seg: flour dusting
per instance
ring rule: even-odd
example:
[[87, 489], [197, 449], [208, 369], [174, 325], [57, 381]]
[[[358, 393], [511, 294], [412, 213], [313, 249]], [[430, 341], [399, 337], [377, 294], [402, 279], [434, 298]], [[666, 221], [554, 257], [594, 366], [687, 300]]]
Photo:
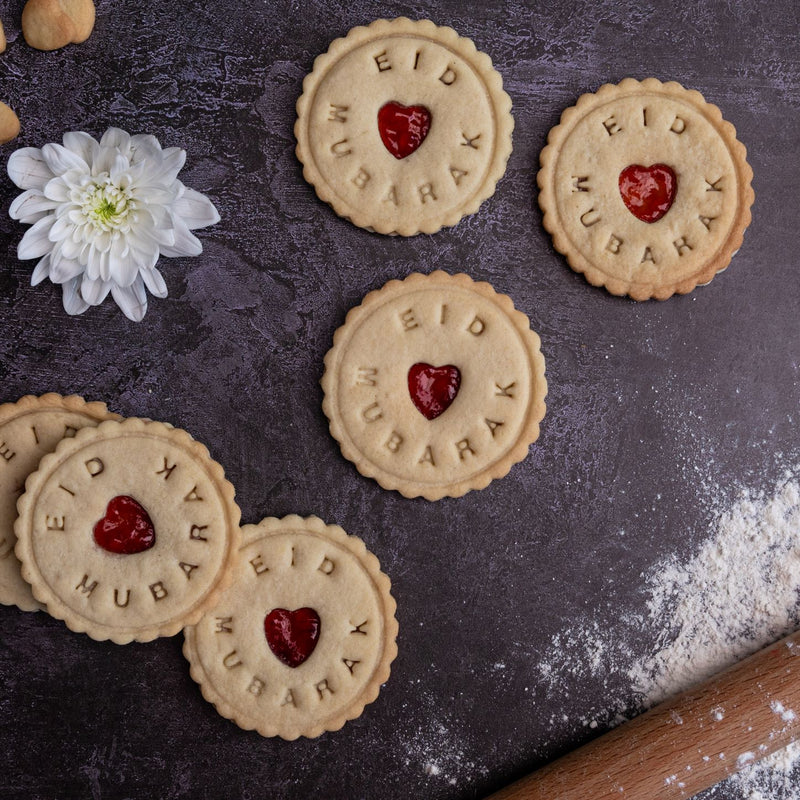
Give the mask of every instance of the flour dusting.
[[800, 796], [800, 788], [797, 784], [800, 770], [800, 743], [794, 742], [787, 747], [746, 768], [726, 781], [728, 785], [736, 788], [741, 794], [743, 800], [798, 800]]
[[433, 781], [441, 782], [450, 786], [463, 785], [487, 774], [489, 770], [479, 762], [480, 750], [475, 757], [476, 749], [468, 733], [447, 713], [438, 708], [433, 696], [425, 695], [422, 700], [429, 713], [421, 725], [411, 724], [402, 727], [399, 733], [400, 744], [405, 753], [405, 764], [421, 766], [422, 773]]
[[[800, 627], [800, 486], [797, 469], [785, 475], [772, 493], [743, 491], [729, 509], [718, 513], [709, 537], [688, 564], [673, 557], [658, 565], [647, 576], [648, 603], [646, 615], [621, 618], [613, 630], [605, 630], [589, 619], [558, 633], [538, 669], [544, 682], [554, 686], [567, 674], [598, 679], [610, 692], [598, 702], [604, 707], [587, 710], [581, 722], [587, 726], [599, 717], [608, 727], [698, 683]], [[754, 761], [760, 754], [749, 752], [732, 757], [743, 770], [704, 795], [711, 800], [722, 790], [727, 798], [732, 790], [744, 800], [800, 800], [800, 745], [795, 744], [761, 761]], [[635, 642], [644, 628], [654, 633], [656, 645], [651, 655], [644, 658], [634, 656], [629, 642]], [[774, 703], [771, 710], [786, 723], [794, 720], [796, 711]], [[627, 689], [611, 679], [621, 671], [629, 678]], [[724, 707], [713, 709], [716, 719], [724, 719]], [[678, 775], [667, 775], [665, 783], [679, 783]]]
[[798, 588], [800, 584], [800, 487], [796, 481], [787, 478], [771, 497], [744, 493], [730, 510], [720, 515], [715, 532], [688, 566], [673, 560], [659, 566], [653, 573], [648, 607], [650, 620], [664, 625], [657, 652], [649, 659], [632, 667], [629, 673], [635, 688], [643, 694], [647, 705], [652, 705], [715, 674], [798, 627]]

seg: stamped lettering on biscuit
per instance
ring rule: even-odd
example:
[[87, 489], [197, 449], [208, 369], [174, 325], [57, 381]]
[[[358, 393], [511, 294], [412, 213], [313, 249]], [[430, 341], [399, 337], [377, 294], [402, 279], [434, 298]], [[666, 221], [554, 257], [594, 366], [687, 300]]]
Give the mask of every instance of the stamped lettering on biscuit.
[[[397, 624], [388, 580], [361, 541], [318, 519], [292, 516], [280, 520], [271, 518], [242, 529], [244, 542], [233, 584], [223, 595], [218, 606], [196, 625], [186, 629], [184, 651], [191, 664], [191, 674], [218, 711], [244, 728], [257, 730], [263, 735], [292, 739], [337, 729], [347, 720], [359, 715], [365, 704], [374, 700], [396, 653]], [[254, 583], [249, 565], [270, 563], [270, 581]]]
[[382, 233], [412, 235], [456, 224], [463, 215], [473, 213], [493, 192], [510, 156], [512, 123], [510, 98], [502, 89], [502, 79], [485, 55], [476, 52], [474, 45], [451, 29], [403, 18], [378, 22], [351, 30], [345, 38], [334, 41], [305, 80], [295, 128], [298, 158], [304, 163], [304, 177], [313, 184], [319, 196], [355, 224]]
[[539, 202], [545, 214], [544, 225], [553, 236], [555, 248], [566, 255], [571, 267], [615, 294], [627, 294], [636, 300], [665, 299], [675, 293], [686, 293], [724, 269], [741, 244], [753, 201], [752, 172], [733, 126], [696, 91], [690, 91], [673, 82], [625, 79], [618, 85], [604, 85], [597, 93], [583, 95], [551, 132], [540, 158]]
[[0, 444], [0, 457], [3, 461], [8, 462], [13, 458], [16, 454], [4, 440]]
[[544, 413], [544, 364], [537, 335], [531, 331], [527, 318], [515, 309], [509, 298], [497, 294], [486, 284], [476, 284], [465, 275], [451, 276], [439, 271], [428, 276], [414, 275], [402, 282], [392, 281], [349, 313], [345, 326], [336, 333], [336, 344], [326, 357], [324, 409], [345, 456], [354, 462], [362, 473], [408, 496], [422, 496], [431, 499], [462, 494], [505, 474], [538, 436], [538, 424]]
[[[22, 579], [19, 561], [13, 552], [17, 540], [13, 527], [17, 514], [16, 501], [24, 490], [26, 479], [37, 467], [42, 457], [53, 450], [62, 439], [73, 437], [80, 428], [97, 425], [100, 421], [119, 418], [107, 410], [105, 404], [97, 402], [86, 402], [81, 397], [46, 394], [39, 397], [27, 396], [14, 403], [0, 405], [0, 603], [17, 606], [28, 611], [38, 610], [41, 606], [32, 595], [29, 585]], [[65, 482], [60, 491], [70, 493], [71, 485]]]
[[[131, 419], [79, 430], [73, 438], [63, 439], [52, 454], [43, 458], [19, 503], [20, 516], [16, 524], [23, 573], [32, 585], [35, 595], [72, 629], [117, 642], [147, 641], [161, 635], [171, 635], [201, 616], [228, 582], [239, 538], [239, 512], [233, 500], [233, 490], [218, 464], [211, 460], [206, 449], [185, 432], [157, 422]], [[61, 537], [58, 549], [47, 544], [54, 535]]]

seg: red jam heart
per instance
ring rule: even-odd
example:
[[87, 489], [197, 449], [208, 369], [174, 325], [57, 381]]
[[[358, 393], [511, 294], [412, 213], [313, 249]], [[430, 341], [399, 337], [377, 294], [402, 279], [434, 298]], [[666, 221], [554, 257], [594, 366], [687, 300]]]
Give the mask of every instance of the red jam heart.
[[274, 609], [265, 617], [264, 626], [266, 639], [271, 651], [283, 663], [292, 668], [296, 668], [310, 657], [316, 646], [319, 638], [321, 621], [316, 611], [308, 606], [292, 611], [281, 608]]
[[115, 554], [135, 554], [151, 548], [155, 543], [155, 529], [147, 511], [131, 496], [116, 496], [108, 504], [105, 515], [94, 525], [93, 532], [95, 542], [102, 548]]
[[673, 169], [664, 164], [656, 164], [649, 167], [635, 164], [625, 168], [619, 175], [619, 191], [628, 210], [641, 221], [652, 223], [662, 218], [670, 208], [674, 200], [677, 189], [677, 178]]
[[408, 386], [411, 399], [416, 407], [428, 420], [432, 420], [441, 415], [451, 405], [459, 390], [461, 379], [460, 372], [457, 367], [450, 365], [435, 367], [425, 363], [415, 363], [408, 372]]
[[388, 102], [378, 110], [378, 127], [381, 138], [386, 149], [397, 159], [404, 159], [418, 149], [428, 134], [431, 123], [431, 115], [428, 109], [423, 106], [407, 106], [394, 102]]

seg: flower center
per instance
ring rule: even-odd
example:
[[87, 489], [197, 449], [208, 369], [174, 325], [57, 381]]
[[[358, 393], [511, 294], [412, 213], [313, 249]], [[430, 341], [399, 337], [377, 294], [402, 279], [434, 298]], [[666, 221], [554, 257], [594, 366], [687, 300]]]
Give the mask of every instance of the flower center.
[[111, 182], [109, 176], [102, 176], [95, 182], [86, 187], [81, 200], [81, 209], [86, 218], [97, 228], [106, 231], [119, 230], [128, 226], [135, 204], [128, 189], [119, 187]]
[[117, 209], [115, 204], [106, 198], [103, 198], [93, 210], [94, 216], [101, 221], [108, 222], [111, 217], [117, 214]]

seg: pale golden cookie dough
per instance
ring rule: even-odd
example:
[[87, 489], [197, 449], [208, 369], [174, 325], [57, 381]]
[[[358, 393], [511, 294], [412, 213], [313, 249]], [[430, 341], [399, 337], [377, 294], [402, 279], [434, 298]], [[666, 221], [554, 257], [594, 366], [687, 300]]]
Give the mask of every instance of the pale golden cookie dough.
[[[410, 235], [435, 232], [477, 211], [481, 203], [493, 194], [497, 181], [503, 176], [511, 150], [512, 119], [510, 97], [502, 90], [502, 79], [488, 56], [450, 28], [436, 26], [433, 22], [396, 18], [353, 29], [315, 60], [313, 71], [304, 79], [303, 92], [297, 103], [297, 158], [304, 164], [303, 177], [313, 185], [319, 197], [356, 225], [386, 234]], [[430, 131], [416, 150], [398, 160], [383, 143], [379, 130], [378, 112], [388, 103], [425, 108], [430, 116]]]
[[[270, 518], [242, 528], [243, 543], [234, 582], [211, 611], [195, 626], [186, 628], [184, 654], [190, 663], [192, 678], [200, 685], [204, 698], [215, 705], [218, 712], [244, 729], [290, 740], [336, 730], [362, 713], [364, 706], [377, 698], [381, 684], [389, 678], [390, 665], [397, 653], [396, 639], [398, 628], [389, 579], [361, 540], [317, 518], [292, 515], [282, 519]], [[268, 615], [276, 609], [291, 613], [311, 609], [319, 618], [319, 630], [315, 648], [301, 662], [291, 666], [280, 659], [269, 646], [264, 626]]]
[[119, 419], [118, 415], [109, 412], [105, 404], [100, 402], [87, 402], [81, 397], [48, 393], [39, 397], [28, 395], [16, 402], [0, 405], [0, 604], [15, 605], [25, 611], [35, 611], [43, 608], [33, 596], [29, 586], [20, 576], [20, 564], [14, 552], [16, 541], [14, 523], [17, 517], [17, 500], [24, 489], [25, 480], [37, 467], [42, 457], [53, 451], [62, 438], [74, 436], [81, 428], [98, 425], [102, 421]]
[[[222, 467], [210, 458], [207, 449], [186, 432], [158, 422], [130, 418], [121, 422], [107, 422], [62, 441], [53, 453], [43, 458], [37, 471], [30, 476], [18, 504], [16, 553], [22, 563], [22, 576], [32, 585], [33, 595], [70, 628], [99, 640], [109, 639], [120, 644], [172, 635], [200, 618], [228, 584], [239, 544], [239, 512], [232, 485], [225, 479]], [[114, 522], [110, 503], [132, 497], [150, 518], [155, 535], [148, 548], [138, 552], [109, 552], [95, 539], [101, 520]]]
[[[635, 300], [665, 299], [676, 293], [687, 293], [726, 268], [742, 242], [744, 231], [751, 220], [752, 176], [744, 145], [737, 140], [735, 128], [699, 92], [649, 78], [640, 82], [629, 77], [617, 85], [605, 84], [595, 93], [581, 96], [576, 105], [565, 110], [558, 125], [550, 131], [538, 175], [539, 203], [544, 213], [544, 226], [552, 235], [555, 248], [566, 256], [572, 269], [583, 274], [591, 284], [605, 287], [611, 294], [627, 294]], [[644, 222], [629, 211], [620, 194], [620, 173], [631, 165], [668, 165], [675, 173], [678, 188], [670, 209], [656, 222]]]
[[[335, 333], [333, 346], [326, 356], [322, 384], [325, 395], [323, 407], [344, 456], [355, 464], [359, 472], [408, 497], [422, 496], [429, 500], [460, 496], [507, 474], [512, 465], [524, 459], [539, 434], [539, 424], [545, 413], [545, 368], [538, 335], [530, 329], [529, 319], [514, 307], [510, 297], [496, 293], [487, 282], [475, 283], [467, 274], [451, 275], [438, 271], [430, 275], [414, 274], [402, 281], [393, 281], [367, 295], [359, 306], [349, 311], [344, 325]], [[409, 388], [409, 370], [417, 363], [435, 368], [454, 367], [460, 371], [460, 388], [448, 408], [434, 419], [428, 419], [416, 407]]]

